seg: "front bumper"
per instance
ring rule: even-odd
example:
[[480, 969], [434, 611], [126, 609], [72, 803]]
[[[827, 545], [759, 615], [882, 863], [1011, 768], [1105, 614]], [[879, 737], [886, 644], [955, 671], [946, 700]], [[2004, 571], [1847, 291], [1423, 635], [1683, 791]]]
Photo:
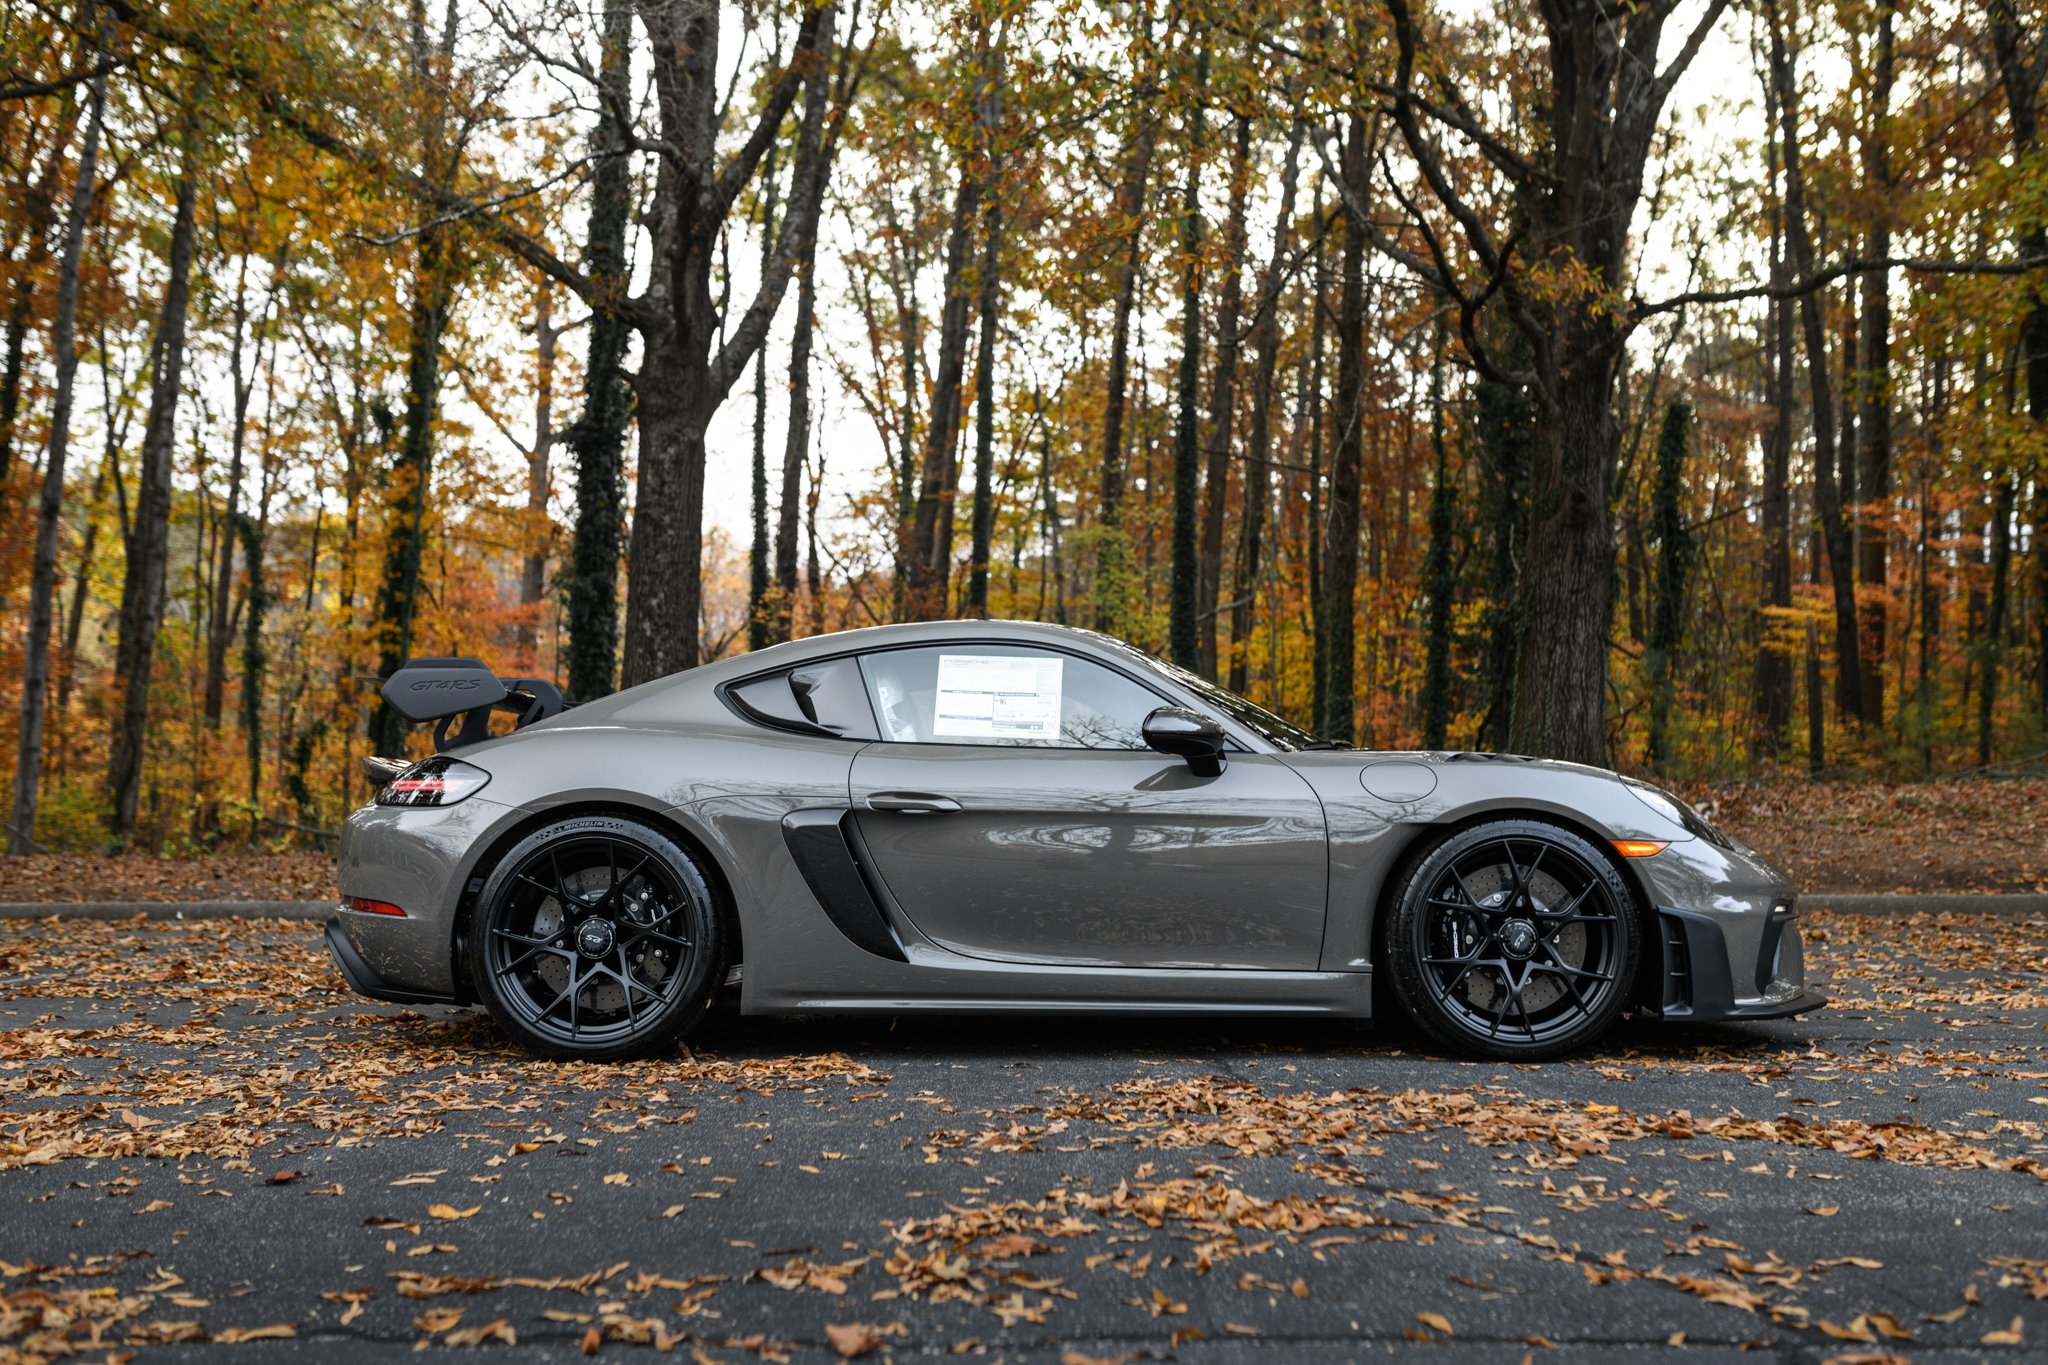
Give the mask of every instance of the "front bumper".
[[1825, 996], [1807, 985], [1796, 895], [1788, 878], [1754, 851], [1740, 845], [1725, 848], [1700, 838], [1671, 844], [1664, 852], [1637, 862], [1655, 911], [1656, 939], [1646, 947], [1648, 960], [1638, 1005], [1645, 1013], [1669, 1021], [1720, 1021], [1779, 1018], [1800, 1014], [1825, 1004]]
[[1826, 1004], [1825, 996], [1804, 984], [1803, 949], [1794, 909], [1789, 903], [1771, 914], [1753, 968], [1733, 955], [1718, 920], [1704, 913], [1671, 909], [1659, 909], [1657, 950], [1661, 953], [1656, 998], [1644, 1001], [1646, 1011], [1666, 1021], [1717, 1021], [1779, 1018], [1800, 1014]]

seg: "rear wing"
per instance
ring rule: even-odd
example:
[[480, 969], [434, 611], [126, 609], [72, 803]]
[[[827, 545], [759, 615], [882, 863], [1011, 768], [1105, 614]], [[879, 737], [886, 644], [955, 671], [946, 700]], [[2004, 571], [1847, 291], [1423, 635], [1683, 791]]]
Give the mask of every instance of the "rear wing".
[[496, 676], [477, 658], [412, 658], [382, 683], [381, 696], [405, 720], [416, 724], [432, 723], [436, 753], [444, 752], [490, 738], [489, 719], [493, 710], [515, 715], [515, 730], [561, 712], [566, 706], [560, 692], [549, 680]]

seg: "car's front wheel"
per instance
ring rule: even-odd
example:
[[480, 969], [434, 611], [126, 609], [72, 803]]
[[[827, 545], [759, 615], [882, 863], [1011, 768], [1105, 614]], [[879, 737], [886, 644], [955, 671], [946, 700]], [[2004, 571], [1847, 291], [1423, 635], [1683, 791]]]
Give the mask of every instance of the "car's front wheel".
[[1396, 997], [1418, 1026], [1440, 1043], [1466, 1053], [1501, 1059], [1540, 1059], [1587, 1045], [1606, 1032], [1620, 1015], [1636, 972], [1641, 936], [1631, 897], [1617, 870], [1594, 845], [1570, 830], [1533, 820], [1497, 820], [1463, 829], [1442, 840], [1414, 865], [1400, 889], [1384, 943]]
[[723, 925], [708, 879], [689, 853], [661, 830], [623, 816], [570, 817], [529, 834], [496, 864], [480, 894], [470, 936], [470, 966], [477, 994], [507, 1033], [536, 1053], [562, 1059], [607, 1060], [658, 1053], [670, 1047], [702, 1013], [716, 990], [724, 955]]

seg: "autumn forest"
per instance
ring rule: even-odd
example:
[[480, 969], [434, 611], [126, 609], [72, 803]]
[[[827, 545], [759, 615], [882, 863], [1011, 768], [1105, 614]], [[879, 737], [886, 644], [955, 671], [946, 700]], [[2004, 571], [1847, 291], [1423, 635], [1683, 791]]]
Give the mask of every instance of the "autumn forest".
[[1372, 747], [1482, 748], [1582, 760], [1695, 785], [1765, 775], [1915, 778], [2041, 763], [2048, 735], [2048, 7], [2028, 0], [1542, 0], [1530, 6], [1415, 0], [1229, 6], [1210, 0], [407, 0], [0, 0], [0, 738], [12, 758], [11, 851], [321, 844], [368, 789], [356, 760], [420, 747], [375, 689], [407, 656], [459, 654], [558, 683], [573, 702], [788, 638], [906, 619], [1029, 617], [1107, 631], [1197, 670], [1329, 738]]

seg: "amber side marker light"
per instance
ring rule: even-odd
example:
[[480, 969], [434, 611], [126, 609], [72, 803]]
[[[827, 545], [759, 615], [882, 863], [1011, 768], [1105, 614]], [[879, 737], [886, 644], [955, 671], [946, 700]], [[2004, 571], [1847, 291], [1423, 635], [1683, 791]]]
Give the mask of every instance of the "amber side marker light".
[[1663, 851], [1668, 845], [1668, 841], [1636, 840], [1613, 840], [1612, 847], [1624, 858], [1641, 858], [1653, 856]]
[[345, 902], [348, 909], [359, 912], [404, 917], [407, 912], [394, 904], [360, 897], [348, 897]]

